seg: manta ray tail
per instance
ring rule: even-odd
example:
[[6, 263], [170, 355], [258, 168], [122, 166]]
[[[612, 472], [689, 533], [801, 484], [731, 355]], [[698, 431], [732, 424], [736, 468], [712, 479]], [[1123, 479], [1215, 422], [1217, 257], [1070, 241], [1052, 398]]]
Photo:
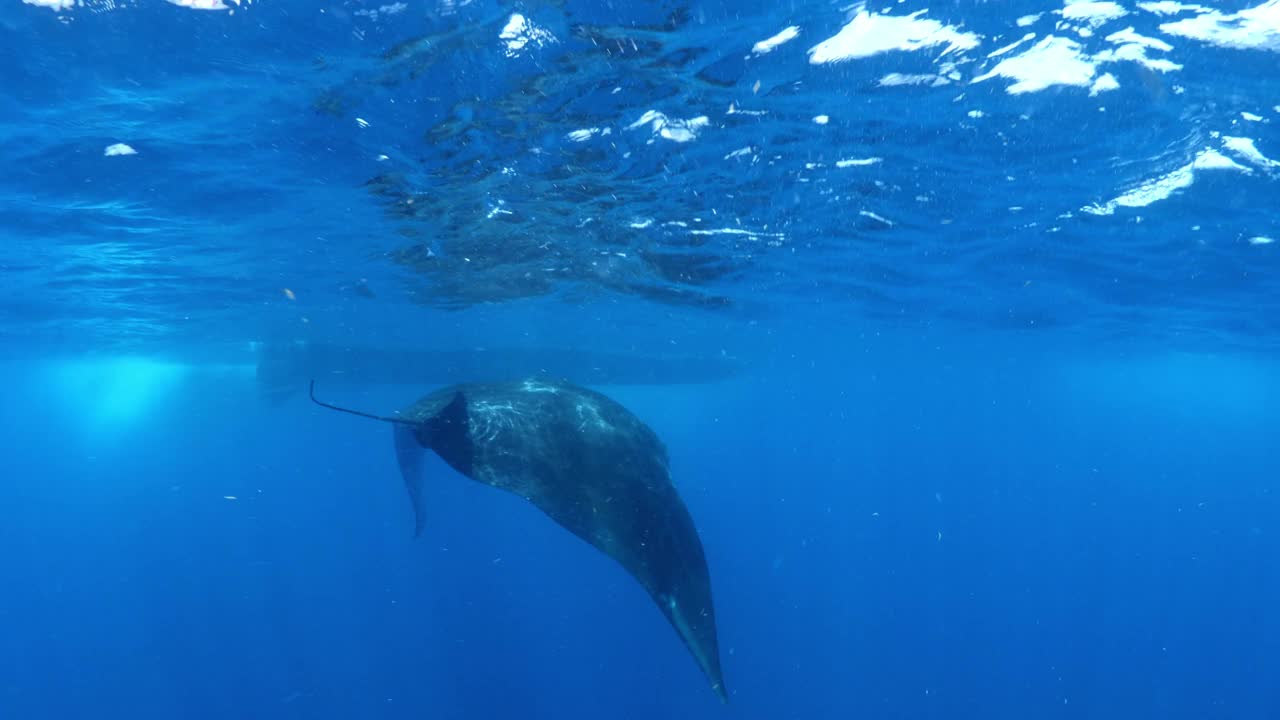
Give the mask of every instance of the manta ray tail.
[[418, 427], [419, 423], [401, 418], [383, 416], [367, 413], [330, 404], [317, 399], [315, 392], [315, 380], [310, 380], [309, 391], [310, 399], [316, 404], [325, 408], [366, 418], [394, 424], [404, 425], [414, 427]]

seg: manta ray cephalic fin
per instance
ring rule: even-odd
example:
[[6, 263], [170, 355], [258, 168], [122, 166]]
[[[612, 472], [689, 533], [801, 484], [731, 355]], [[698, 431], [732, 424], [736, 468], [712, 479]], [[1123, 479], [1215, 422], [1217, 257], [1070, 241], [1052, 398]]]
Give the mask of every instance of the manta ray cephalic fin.
[[423, 463], [426, 451], [419, 442], [413, 426], [397, 424], [393, 429], [396, 455], [401, 474], [412, 503], [415, 523], [414, 538], [419, 537], [424, 529], [426, 518]]

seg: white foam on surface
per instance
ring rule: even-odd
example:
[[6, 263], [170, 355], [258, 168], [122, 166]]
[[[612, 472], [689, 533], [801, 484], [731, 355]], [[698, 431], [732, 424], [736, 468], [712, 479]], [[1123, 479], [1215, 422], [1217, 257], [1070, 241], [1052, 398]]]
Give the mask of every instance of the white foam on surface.
[[1094, 63], [1108, 63], [1126, 61], [1134, 62], [1155, 71], [1163, 73], [1181, 70], [1183, 66], [1163, 58], [1151, 58], [1146, 55], [1147, 47], [1137, 43], [1125, 43], [1112, 50], [1101, 51], [1093, 56]]
[[1127, 44], [1131, 43], [1141, 45], [1141, 46], [1165, 52], [1170, 52], [1174, 49], [1172, 45], [1159, 39], [1144, 36], [1136, 32], [1132, 26], [1113, 33], [1105, 37], [1107, 41], [1117, 44]]
[[523, 14], [513, 13], [499, 35], [499, 39], [505, 43], [505, 53], [507, 57], [517, 57], [529, 47], [539, 47], [556, 42], [556, 38], [550, 32], [527, 19]]
[[696, 138], [699, 132], [709, 125], [709, 118], [702, 116], [686, 119], [675, 119], [655, 110], [649, 110], [644, 113], [641, 118], [629, 125], [627, 129], [635, 129], [649, 125], [654, 135], [676, 142], [688, 142]]
[[1091, 29], [1095, 29], [1108, 22], [1125, 16], [1129, 12], [1116, 2], [1087, 0], [1068, 0], [1064, 8], [1059, 12], [1065, 20], [1083, 23]]
[[758, 232], [739, 228], [715, 228], [713, 229], [697, 229], [689, 231], [692, 235], [706, 236], [725, 235], [744, 236], [752, 239], [767, 238], [784, 238], [783, 233]]
[[1249, 169], [1235, 162], [1213, 149], [1206, 149], [1197, 156], [1193, 164], [1195, 169], [1234, 170], [1249, 173]]
[[602, 128], [594, 127], [572, 131], [566, 134], [567, 139], [574, 142], [584, 142], [595, 136], [606, 136], [612, 134], [612, 129], [608, 127]]
[[357, 10], [353, 13], [356, 16], [366, 17], [372, 20], [376, 20], [381, 16], [391, 16], [399, 14], [408, 8], [407, 4], [403, 2], [396, 2], [394, 3], [380, 6], [376, 8]]
[[[182, 7], [199, 10], [218, 11], [232, 9], [222, 0], [166, 0], [170, 3]], [[229, 0], [238, 6], [239, 0]]]
[[1163, 33], [1194, 39], [1225, 48], [1270, 50], [1280, 52], [1280, 0], [1268, 0], [1260, 5], [1233, 13], [1227, 13], [1198, 6], [1192, 6], [1199, 14], [1194, 17], [1161, 24], [1160, 29]]
[[840, 160], [835, 163], [836, 167], [843, 168], [875, 165], [883, 161], [881, 157], [870, 157], [868, 158], [855, 158]]
[[[92, 12], [101, 12], [119, 9], [125, 3], [99, 2], [87, 2], [83, 0], [21, 0], [25, 4], [41, 7], [46, 7], [56, 11], [64, 11], [87, 6]], [[241, 0], [165, 0], [170, 4], [191, 9], [216, 11], [231, 10], [241, 5]], [[246, 4], [252, 3], [246, 0]]]
[[1093, 81], [1096, 71], [1095, 65], [1083, 51], [1082, 45], [1072, 39], [1050, 35], [1022, 53], [1003, 60], [989, 71], [974, 78], [971, 82], [978, 83], [997, 76], [1015, 80], [1006, 90], [1011, 94], [1017, 94], [1040, 91], [1052, 86], [1061, 85], [1088, 87]]
[[1259, 122], [1263, 121], [1263, 117], [1243, 110], [1240, 114], [1242, 119], [1251, 122]]
[[1256, 147], [1254, 140], [1244, 137], [1222, 136], [1222, 142], [1224, 147], [1235, 155], [1256, 166], [1269, 169], [1280, 168], [1280, 163], [1263, 155]]
[[[1071, 38], [1049, 35], [1033, 46], [1001, 61], [987, 72], [974, 78], [975, 83], [999, 76], [1015, 81], [1006, 90], [1011, 94], [1042, 91], [1050, 87], [1063, 85], [1090, 88], [1090, 95], [1116, 89], [1119, 85], [1115, 77], [1109, 73], [1098, 76], [1100, 66], [1109, 63], [1132, 62], [1157, 72], [1166, 73], [1181, 70], [1183, 66], [1166, 59], [1150, 56], [1148, 52], [1170, 52], [1174, 47], [1160, 39], [1143, 36], [1129, 27], [1106, 36], [1105, 40], [1116, 47], [1089, 54], [1080, 42]], [[1001, 51], [1017, 47], [1017, 42]], [[1001, 50], [988, 56], [999, 56]]]
[[1191, 187], [1195, 182], [1197, 171], [1212, 170], [1231, 170], [1246, 173], [1251, 172], [1248, 168], [1236, 163], [1215, 150], [1210, 148], [1202, 151], [1189, 163], [1169, 173], [1145, 182], [1115, 198], [1103, 204], [1094, 204], [1080, 208], [1084, 212], [1095, 215], [1112, 215], [1120, 207], [1138, 208], [1147, 206], [1170, 197], [1178, 191]]
[[1019, 27], [1028, 27], [1038, 21], [1042, 14], [1033, 14], [1019, 17], [1016, 21], [1016, 25]]
[[1249, 244], [1257, 246], [1273, 244], [1276, 241], [1272, 238], [1263, 236], [1255, 236], [1248, 239]]
[[876, 221], [890, 227], [894, 226], [895, 223], [873, 212], [865, 210], [860, 210], [859, 215]]
[[756, 55], [766, 54], [772, 51], [778, 47], [798, 37], [800, 28], [797, 26], [790, 26], [775, 35], [765, 40], [760, 41], [754, 44], [753, 51]]
[[1096, 79], [1090, 89], [1090, 96], [1095, 96], [1103, 92], [1115, 90], [1121, 88], [1115, 77], [1109, 73], [1105, 73]]
[[912, 51], [944, 45], [943, 54], [972, 49], [981, 43], [980, 36], [962, 31], [938, 21], [920, 17], [927, 11], [921, 10], [906, 16], [875, 14], [860, 9], [856, 16], [834, 36], [817, 44], [808, 51], [811, 64], [832, 63], [864, 58], [892, 51]]
[[930, 85], [935, 87], [951, 83], [949, 79], [938, 75], [928, 74], [914, 74], [888, 73], [879, 80], [879, 85], [883, 87], [914, 85]]
[[107, 146], [104, 150], [104, 156], [108, 157], [136, 155], [137, 151], [129, 145], [124, 143], [117, 143]]
[[829, 116], [824, 114], [815, 116], [812, 119], [813, 122], [819, 125], [824, 125], [828, 124], [830, 119]]
[[1036, 33], [1027, 33], [1020, 39], [1012, 43], [1002, 47], [992, 52], [987, 54], [986, 58], [994, 58], [1006, 54], [1016, 48], [1028, 41], [1036, 37]]
[[1154, 14], [1163, 15], [1175, 15], [1184, 12], [1207, 12], [1209, 9], [1203, 6], [1195, 4], [1187, 4], [1171, 1], [1173, 0], [1163, 0], [1155, 2], [1138, 3], [1138, 7], [1143, 10]]

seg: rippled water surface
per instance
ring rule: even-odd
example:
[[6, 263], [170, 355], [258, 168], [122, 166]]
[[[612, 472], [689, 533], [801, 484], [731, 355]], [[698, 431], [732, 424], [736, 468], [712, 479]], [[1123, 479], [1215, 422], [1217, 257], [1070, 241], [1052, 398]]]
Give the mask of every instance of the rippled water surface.
[[625, 300], [695, 315], [758, 320], [812, 302], [867, 321], [1076, 331], [1098, 340], [1149, 336], [1180, 343], [1272, 346], [1278, 325], [1276, 178], [1280, 172], [1280, 98], [1270, 77], [1280, 46], [1280, 5], [1077, 2], [860, 5], [649, 2], [624, 8], [595, 3], [121, 3], [94, 0], [63, 9], [11, 3], [4, 10], [4, 158], [4, 329], [42, 342], [179, 343], [332, 335], [364, 314], [470, 308], [538, 299], [571, 307]]

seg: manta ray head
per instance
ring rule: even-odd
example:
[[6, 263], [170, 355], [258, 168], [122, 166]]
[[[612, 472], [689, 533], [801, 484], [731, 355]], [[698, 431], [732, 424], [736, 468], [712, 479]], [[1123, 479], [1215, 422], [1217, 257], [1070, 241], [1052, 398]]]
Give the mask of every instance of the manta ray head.
[[471, 477], [474, 465], [474, 445], [470, 437], [469, 416], [466, 396], [461, 392], [457, 392], [448, 404], [436, 414], [421, 421], [414, 431], [414, 438], [422, 448], [433, 450], [448, 464], [454, 469], [465, 476]]

